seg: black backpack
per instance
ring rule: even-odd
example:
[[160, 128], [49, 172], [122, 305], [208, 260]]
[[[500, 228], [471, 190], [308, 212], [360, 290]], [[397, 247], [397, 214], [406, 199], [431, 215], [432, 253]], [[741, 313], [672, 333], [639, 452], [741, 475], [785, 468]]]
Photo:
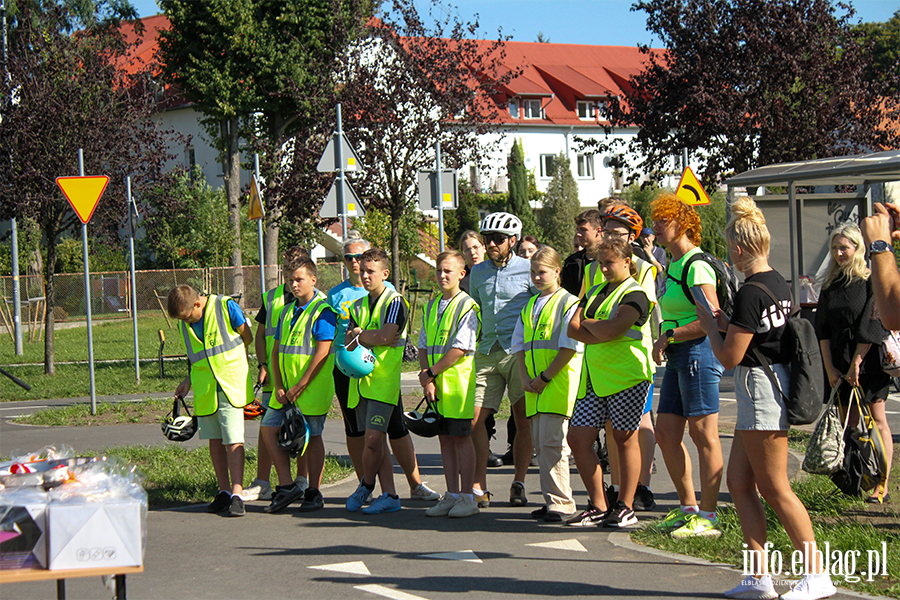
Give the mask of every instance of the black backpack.
[[[785, 312], [786, 322], [781, 341], [783, 350], [791, 356], [789, 389], [787, 394], [781, 389], [771, 368], [755, 344], [751, 344], [750, 349], [782, 396], [786, 406], [788, 423], [792, 425], [802, 425], [814, 423], [819, 417], [824, 408], [822, 400], [824, 396], [825, 384], [824, 368], [818, 340], [813, 325], [806, 319], [799, 316], [799, 306], [795, 307], [792, 299], [792, 310], [789, 315]], [[761, 288], [772, 300], [777, 308], [782, 304], [766, 285], [756, 282], [748, 282], [744, 284]]]
[[708, 252], [700, 252], [690, 257], [683, 266], [681, 280], [675, 278], [667, 271], [666, 277], [681, 285], [684, 294], [691, 304], [696, 304], [687, 283], [689, 270], [693, 263], [699, 260], [708, 263], [716, 273], [716, 293], [719, 307], [726, 315], [731, 316], [738, 285], [737, 279], [732, 270], [726, 263]]

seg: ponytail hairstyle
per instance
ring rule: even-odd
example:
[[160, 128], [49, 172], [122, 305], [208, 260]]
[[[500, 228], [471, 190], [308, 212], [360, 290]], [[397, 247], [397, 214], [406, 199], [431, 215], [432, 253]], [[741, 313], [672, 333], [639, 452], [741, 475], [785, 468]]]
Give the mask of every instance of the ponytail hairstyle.
[[[531, 258], [531, 264], [534, 265], [546, 266], [552, 269], [556, 269], [561, 273], [562, 267], [562, 262], [560, 256], [554, 248], [546, 245], [542, 245]], [[560, 285], [560, 277], [557, 275], [557, 285]]]
[[731, 208], [732, 216], [725, 229], [725, 239], [733, 245], [740, 245], [750, 256], [750, 266], [759, 260], [768, 258], [770, 249], [770, 236], [763, 213], [751, 198], [744, 196], [736, 199]]

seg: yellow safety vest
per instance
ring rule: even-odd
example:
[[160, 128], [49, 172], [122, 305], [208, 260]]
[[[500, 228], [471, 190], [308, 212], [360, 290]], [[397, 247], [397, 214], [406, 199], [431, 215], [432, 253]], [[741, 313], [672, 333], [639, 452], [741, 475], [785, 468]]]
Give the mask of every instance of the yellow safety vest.
[[[296, 301], [288, 306], [281, 314], [281, 339], [279, 343], [279, 366], [282, 383], [286, 391], [298, 382], [304, 374], [316, 350], [317, 341], [312, 337], [314, 324], [324, 310], [333, 311], [327, 302], [318, 296], [315, 296], [291, 328], [290, 322]], [[313, 416], [321, 416], [326, 414], [331, 406], [334, 393], [334, 381], [332, 373], [334, 366], [334, 355], [330, 353], [320, 370], [296, 400], [296, 404], [303, 414]], [[270, 401], [270, 407], [276, 409], [283, 408], [273, 395]]]
[[[348, 408], [354, 408], [358, 405], [360, 397], [396, 405], [400, 395], [400, 374], [408, 327], [408, 319], [400, 333], [400, 339], [391, 346], [377, 346], [370, 349], [376, 357], [375, 367], [372, 373], [359, 380], [351, 380], [348, 401]], [[352, 308], [353, 319], [362, 330], [377, 330], [383, 327], [383, 311], [395, 297], [400, 297], [408, 309], [408, 303], [405, 298], [393, 290], [386, 287], [370, 313], [369, 306], [369, 296], [367, 295], [355, 301]]]
[[[634, 386], [643, 381], [652, 381], [654, 371], [651, 358], [652, 344], [648, 314], [648, 320], [641, 326], [633, 325], [621, 338], [595, 344], [587, 344], [585, 351], [585, 364], [595, 394], [600, 397], [611, 395]], [[633, 278], [628, 278], [607, 296], [592, 315], [587, 313], [598, 294], [606, 287], [606, 283], [592, 287], [587, 294], [586, 310], [583, 319], [609, 320], [617, 314], [620, 301], [627, 293], [638, 292], [646, 295], [646, 291]], [[584, 397], [586, 390], [586, 381], [583, 376], [577, 397]]]
[[[453, 341], [457, 336], [462, 318], [473, 310], [478, 318], [478, 327], [480, 332], [480, 309], [473, 299], [465, 292], [461, 291], [451, 299], [442, 314], [438, 316], [438, 309], [441, 297], [434, 298], [426, 305], [425, 312], [426, 352], [429, 366], [432, 367], [446, 355], [452, 348]], [[475, 381], [472, 355], [465, 355], [450, 368], [438, 374], [434, 381], [437, 401], [436, 408], [443, 417], [458, 419], [474, 419]]]
[[[520, 315], [523, 325], [524, 344], [526, 369], [529, 377], [533, 379], [548, 368], [560, 350], [560, 340], [565, 314], [579, 299], [560, 287], [543, 305], [536, 319], [533, 314], [535, 304], [539, 296], [535, 296], [530, 299]], [[566, 365], [546, 386], [540, 394], [525, 392], [526, 416], [531, 417], [538, 413], [548, 413], [571, 417], [578, 390], [582, 368], [582, 353], [577, 353]]]
[[[656, 268], [649, 262], [637, 256], [631, 256], [636, 267], [637, 273], [634, 277], [638, 282], [647, 294], [648, 298], [653, 305], [657, 304], [656, 287], [655, 283], [656, 273]], [[605, 283], [605, 278], [599, 268], [599, 264], [596, 260], [585, 265], [585, 289], [589, 290], [595, 286]]]
[[210, 416], [218, 411], [217, 385], [221, 387], [232, 406], [240, 408], [252, 402], [253, 397], [246, 352], [242, 338], [232, 327], [228, 314], [227, 303], [230, 298], [226, 296], [209, 296], [203, 312], [203, 324], [204, 338], [202, 343], [188, 323], [181, 321], [180, 326], [190, 367], [191, 384], [194, 390], [194, 411], [197, 416]]
[[[274, 339], [276, 328], [285, 305], [284, 301], [285, 291], [285, 285], [283, 284], [265, 293], [264, 298], [264, 304], [266, 311], [265, 335], [266, 349], [266, 362], [269, 363], [269, 370], [271, 371], [272, 354], [274, 346]], [[263, 387], [263, 391], [268, 392], [273, 392], [273, 381], [270, 374], [267, 384]]]

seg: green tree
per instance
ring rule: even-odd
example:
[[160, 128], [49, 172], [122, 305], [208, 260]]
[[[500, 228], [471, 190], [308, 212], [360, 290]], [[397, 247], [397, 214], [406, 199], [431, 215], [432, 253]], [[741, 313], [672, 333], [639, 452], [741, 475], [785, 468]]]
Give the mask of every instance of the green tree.
[[38, 222], [47, 251], [43, 272], [47, 311], [44, 344], [44, 369], [47, 374], [55, 374], [54, 319], [55, 294], [53, 278], [58, 240], [67, 233], [78, 233], [80, 222], [53, 180], [60, 175], [78, 175], [78, 148], [84, 149], [84, 168], [86, 174], [106, 174], [111, 180], [91, 219], [90, 232], [95, 240], [110, 245], [118, 243], [117, 231], [125, 211], [125, 176], [132, 176], [134, 194], [139, 194], [152, 182], [159, 181], [167, 157], [165, 140], [157, 130], [152, 115], [156, 106], [146, 70], [128, 74], [122, 67], [129, 64], [129, 54], [141, 39], [129, 44], [124, 33], [142, 33], [139, 25], [122, 25], [120, 18], [134, 11], [123, 2], [25, 2], [17, 3], [9, 34], [8, 77], [0, 77], [0, 99], [15, 98], [15, 102], [0, 102], [0, 164], [4, 164], [0, 181], [0, 219], [28, 217]]
[[570, 252], [575, 232], [575, 226], [574, 219], [581, 210], [578, 194], [578, 187], [571, 170], [570, 160], [562, 151], [554, 160], [555, 173], [549, 184], [543, 200], [543, 208], [540, 212], [538, 218], [539, 224], [543, 230], [543, 241], [557, 250], [561, 256], [567, 256]]
[[888, 21], [883, 23], [862, 23], [856, 28], [868, 40], [872, 42], [872, 62], [866, 70], [866, 78], [877, 81], [887, 78], [887, 91], [893, 94], [900, 92], [900, 49], [900, 8]]
[[533, 209], [531, 207], [530, 202], [528, 172], [524, 163], [524, 153], [519, 142], [515, 139], [507, 161], [509, 194], [507, 211], [519, 217], [523, 225], [523, 234], [537, 236], [539, 232]]

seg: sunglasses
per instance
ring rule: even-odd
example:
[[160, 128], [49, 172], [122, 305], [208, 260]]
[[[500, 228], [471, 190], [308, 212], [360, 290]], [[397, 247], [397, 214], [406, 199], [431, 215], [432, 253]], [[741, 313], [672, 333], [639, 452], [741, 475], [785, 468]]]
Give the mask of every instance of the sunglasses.
[[489, 244], [492, 243], [498, 246], [505, 242], [510, 236], [500, 233], [488, 233], [484, 235], [485, 244]]
[[348, 262], [352, 262], [353, 260], [360, 261], [362, 254], [363, 253], [360, 253], [356, 254], [344, 254], [343, 259]]

